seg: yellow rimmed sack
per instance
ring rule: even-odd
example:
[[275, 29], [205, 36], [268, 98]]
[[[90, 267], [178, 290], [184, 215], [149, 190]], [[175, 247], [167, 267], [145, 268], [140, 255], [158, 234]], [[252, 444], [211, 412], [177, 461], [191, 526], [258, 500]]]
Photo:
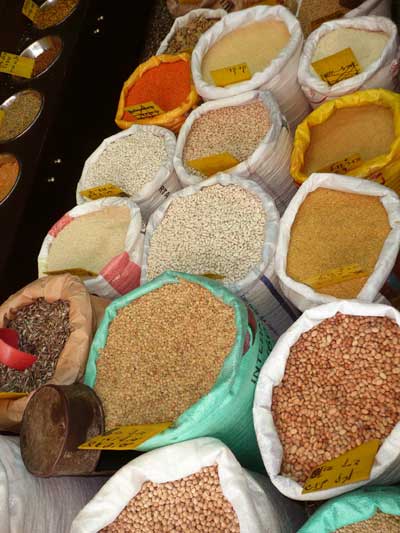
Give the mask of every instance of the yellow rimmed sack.
[[[146, 72], [159, 66], [164, 63], [172, 63], [180, 61], [186, 61], [190, 64], [190, 55], [186, 53], [182, 53], [175, 55], [164, 54], [151, 57], [150, 59], [139, 65], [124, 84], [120, 96], [115, 122], [122, 129], [126, 129], [135, 124], [157, 125], [167, 128], [177, 133], [191, 111], [198, 103], [200, 99], [194, 85], [191, 80], [189, 93], [179, 106], [171, 110], [163, 112], [150, 118], [137, 119], [132, 116], [132, 120], [128, 120], [124, 119], [125, 109], [127, 106], [127, 101], [128, 93], [135, 84]], [[158, 106], [158, 103], [154, 102]]]
[[[303, 170], [305, 155], [310, 144], [312, 127], [326, 122], [333, 114], [337, 110], [346, 108], [367, 106], [373, 104], [391, 109], [393, 114], [394, 138], [389, 152], [367, 160], [360, 160], [358, 164], [353, 160], [346, 163], [345, 159], [331, 164], [331, 168], [339, 164], [340, 169], [324, 169], [324, 171], [350, 175], [355, 177], [366, 178], [391, 188], [396, 192], [400, 194], [400, 95], [384, 89], [370, 89], [343, 96], [333, 100], [326, 102], [309, 114], [296, 129], [294, 140], [294, 145], [291, 158], [291, 175], [298, 184], [302, 184], [308, 177]], [[354, 150], [349, 146], [348, 158], [351, 159]], [[372, 129], [369, 134], [375, 135]]]

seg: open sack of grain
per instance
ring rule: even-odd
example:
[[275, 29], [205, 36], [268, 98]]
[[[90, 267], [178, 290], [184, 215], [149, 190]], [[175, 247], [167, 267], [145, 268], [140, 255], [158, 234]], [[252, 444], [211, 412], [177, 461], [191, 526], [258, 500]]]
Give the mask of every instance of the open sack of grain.
[[228, 15], [218, 22], [200, 38], [192, 54], [192, 74], [197, 91], [204, 100], [214, 100], [234, 96], [254, 89], [269, 90], [278, 102], [281, 111], [291, 126], [295, 127], [306, 115], [310, 108], [297, 79], [297, 72], [303, 41], [303, 35], [298, 20], [283, 6], [266, 7], [260, 6]]
[[346, 95], [324, 103], [307, 116], [303, 122], [296, 129], [291, 161], [291, 175], [296, 182], [302, 184], [313, 172], [330, 172], [366, 178], [389, 187], [400, 194], [400, 95], [384, 89], [369, 89]]
[[243, 469], [229, 449], [217, 439], [201, 438], [172, 445], [145, 454], [133, 460], [114, 475], [80, 513], [73, 522], [71, 533], [118, 533], [122, 531], [134, 533], [174, 531], [195, 531], [201, 533], [278, 533], [294, 533], [304, 521], [304, 510], [296, 503], [283, 498], [265, 477]]
[[244, 303], [219, 283], [206, 278], [171, 272], [167, 272], [109, 305], [92, 344], [85, 376], [85, 383], [95, 389], [104, 407], [106, 430], [125, 425], [173, 422], [172, 426], [138, 447], [138, 451], [148, 451], [168, 444], [202, 436], [214, 436], [226, 443], [244, 464], [252, 468], [260, 468], [261, 460], [255, 438], [252, 416], [252, 406], [259, 368], [269, 354], [272, 344], [264, 325], [249, 312]]
[[[220, 171], [256, 181], [272, 198], [281, 214], [297, 190], [290, 176], [290, 159], [292, 148], [292, 138], [286, 120], [281, 113], [275, 100], [268, 91], [251, 91], [240, 95], [205, 103], [192, 112], [179, 133], [174, 160], [174, 165], [180, 181], [184, 187], [196, 184]], [[225, 161], [219, 162], [221, 154], [228, 156]], [[216, 156], [216, 165], [213, 164], [213, 156]]]
[[43, 242], [38, 258], [39, 276], [68, 272], [79, 275], [90, 292], [99, 296], [113, 299], [132, 290], [139, 285], [143, 246], [142, 219], [139, 208], [131, 199], [111, 197], [97, 200], [75, 207], [64, 215], [49, 231]]
[[146, 230], [141, 279], [142, 284], [169, 269], [208, 276], [219, 280], [230, 290], [246, 301], [258, 314], [273, 338], [277, 338], [291, 325], [298, 315], [281, 294], [277, 277], [274, 270], [274, 259], [279, 227], [279, 215], [272, 199], [255, 182], [222, 173], [201, 183], [186, 188], [171, 196], [153, 215], [149, 221]]
[[[386, 17], [366, 17], [343, 19], [326, 22], [310, 35], [306, 41], [300, 60], [298, 78], [302, 88], [312, 107], [317, 107], [325, 101], [363, 89], [381, 88], [395, 91], [398, 85], [399, 61], [399, 42], [397, 26]], [[353, 54], [360, 68], [354, 68], [344, 75], [341, 69], [331, 69], [327, 78], [322, 72], [322, 77], [318, 74], [313, 65], [318, 69], [324, 67], [323, 62], [327, 64], [325, 71], [330, 69], [331, 56], [339, 53], [344, 57], [338, 63], [346, 67], [352, 60], [351, 54]], [[349, 47], [351, 52], [344, 55]]]
[[145, 221], [155, 209], [173, 192], [179, 189], [180, 185], [173, 167], [173, 158], [176, 147], [175, 135], [167, 129], [156, 126], [146, 126], [134, 125], [127, 130], [106, 138], [86, 161], [77, 187], [76, 198], [78, 205], [88, 201], [96, 191], [89, 192], [96, 187], [113, 185], [120, 190], [111, 190], [111, 196], [117, 196], [119, 192], [129, 196], [139, 207]]
[[[253, 414], [257, 437], [266, 470], [273, 484], [287, 497], [299, 500], [318, 500], [327, 499], [368, 484], [390, 485], [400, 480], [400, 408], [398, 400], [400, 381], [400, 313], [392, 307], [379, 304], [367, 304], [344, 300], [308, 309], [278, 341], [261, 371], [256, 391]], [[366, 464], [373, 467], [369, 474], [368, 467], [361, 473], [357, 468], [360, 461], [356, 453], [346, 466], [345, 458], [336, 471], [330, 462], [348, 452], [367, 443], [371, 446]], [[331, 469], [334, 474], [321, 484], [312, 481]]]
[[[166, 0], [167, 6], [171, 14], [175, 17], [179, 17], [199, 8], [208, 8], [214, 10], [223, 9], [229, 12], [236, 11], [255, 6], [260, 3], [260, 0], [190, 0], [190, 2], [185, 2], [181, 0]], [[280, 4], [284, 5], [290, 9], [295, 13], [297, 8], [297, 0], [279, 0]]]
[[358, 299], [368, 303], [381, 299], [380, 291], [394, 267], [400, 248], [400, 201], [396, 193], [381, 185], [360, 179], [332, 174], [313, 174], [300, 188], [291, 202], [281, 220], [275, 263], [276, 272], [283, 292], [288, 299], [301, 310], [340, 299]]

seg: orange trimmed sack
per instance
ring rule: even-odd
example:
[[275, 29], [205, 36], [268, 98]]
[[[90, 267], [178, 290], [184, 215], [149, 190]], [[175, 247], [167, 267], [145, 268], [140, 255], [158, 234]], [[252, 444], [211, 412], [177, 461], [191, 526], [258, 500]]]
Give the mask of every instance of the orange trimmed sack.
[[[141, 124], [162, 126], [171, 130], [175, 133], [178, 133], [182, 125], [190, 112], [198, 103], [200, 99], [191, 80], [189, 93], [179, 106], [150, 118], [136, 119], [132, 116], [132, 120], [128, 120], [124, 117], [129, 93], [132, 88], [145, 73], [164, 64], [182, 61], [189, 63], [190, 70], [190, 55], [185, 53], [174, 55], [169, 55], [165, 54], [151, 57], [150, 59], [138, 66], [128, 79], [124, 84], [121, 92], [115, 122], [122, 129], [126, 129], [135, 124]], [[137, 102], [139, 104], [146, 102]], [[158, 102], [153, 102], [158, 105]]]

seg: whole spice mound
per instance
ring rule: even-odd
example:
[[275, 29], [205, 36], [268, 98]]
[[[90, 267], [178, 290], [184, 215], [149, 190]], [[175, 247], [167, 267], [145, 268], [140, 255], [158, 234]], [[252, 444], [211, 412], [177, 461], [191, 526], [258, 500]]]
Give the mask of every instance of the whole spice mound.
[[198, 171], [188, 165], [188, 161], [207, 156], [228, 152], [241, 162], [249, 158], [266, 135], [270, 127], [269, 113], [261, 100], [244, 105], [226, 107], [210, 111], [202, 115], [194, 122], [186, 140], [183, 156], [187, 172], [205, 177]]
[[147, 278], [151, 279], [169, 269], [196, 274], [212, 273], [222, 277], [227, 282], [233, 282], [243, 279], [257, 265], [262, 261], [262, 255], [267, 217], [261, 202], [254, 194], [236, 185], [223, 186], [213, 185], [189, 196], [177, 198], [170, 204], [163, 219], [155, 230], [150, 241], [147, 263]]
[[283, 458], [281, 473], [303, 484], [314, 468], [372, 439], [385, 439], [400, 420], [400, 405], [398, 399], [400, 383], [400, 327], [387, 317], [353, 316], [338, 313], [303, 334], [290, 350], [282, 383], [273, 389], [272, 409], [273, 417], [283, 448]]
[[18, 371], [0, 363], [0, 392], [30, 392], [49, 381], [53, 377], [59, 356], [70, 334], [69, 317], [69, 302], [62, 300], [58, 300], [54, 302], [48, 302], [43, 298], [39, 298], [32, 303], [16, 310], [14, 318], [8, 320], [5, 327], [16, 330], [19, 335], [19, 349], [37, 356], [37, 361], [29, 368], [23, 371]]
[[362, 0], [302, 0], [299, 11], [298, 16], [304, 35], [307, 36], [321, 25], [324, 21], [340, 18], [349, 11], [357, 7], [364, 1]]
[[293, 280], [313, 286], [312, 281], [331, 270], [339, 269], [351, 265], [358, 265], [368, 276], [342, 281], [333, 279], [326, 286], [315, 288], [317, 292], [341, 298], [355, 298], [362, 289], [375, 266], [385, 241], [391, 229], [386, 211], [379, 197], [337, 191], [324, 188], [320, 188], [307, 195], [298, 212], [292, 226], [287, 258], [287, 273]]
[[153, 179], [162, 166], [167, 162], [168, 156], [163, 137], [142, 129], [131, 134], [120, 138], [109, 144], [94, 163], [89, 168], [87, 174], [81, 185], [82, 189], [89, 188], [108, 183], [114, 184], [130, 195], [134, 195]]
[[15, 157], [9, 154], [0, 154], [0, 202], [6, 198], [13, 188], [17, 180], [19, 173], [19, 164]]
[[57, 58], [60, 52], [61, 46], [60, 42], [55, 42], [54, 46], [45, 50], [38, 56], [35, 59], [34, 67], [32, 77], [36, 77], [46, 70]]
[[186, 532], [207, 533], [240, 533], [240, 528], [237, 516], [231, 504], [223, 494], [218, 474], [218, 467], [214, 465], [209, 467], [205, 467], [196, 473], [176, 481], [161, 483], [145, 482], [141, 489], [114, 521], [109, 525], [101, 530], [104, 533], [176, 533]]
[[42, 98], [38, 93], [28, 90], [17, 94], [16, 97], [11, 104], [6, 107], [4, 106], [1, 108], [4, 112], [4, 116], [0, 123], [0, 141], [7, 141], [12, 139], [23, 133], [35, 120], [40, 111], [42, 103]]
[[38, 29], [45, 29], [57, 25], [63, 21], [76, 7], [80, 0], [59, 0], [52, 3], [45, 7], [41, 8], [37, 17], [34, 22]]
[[200, 15], [192, 19], [184, 26], [177, 29], [177, 30], [171, 39], [165, 52], [167, 54], [177, 54], [183, 52], [191, 52], [194, 48], [200, 36], [216, 23], [219, 19], [214, 18], [212, 19]]
[[400, 530], [400, 516], [388, 514], [378, 511], [372, 518], [346, 526], [336, 530], [336, 533], [398, 533]]
[[107, 429], [126, 424], [142, 424], [173, 421], [193, 404], [210, 391], [216, 381], [225, 359], [229, 354], [234, 343], [236, 335], [234, 310], [212, 295], [210, 291], [195, 283], [181, 281], [163, 286], [138, 298], [120, 310], [110, 325], [106, 344], [97, 361], [97, 375], [95, 389], [101, 399], [105, 413]]

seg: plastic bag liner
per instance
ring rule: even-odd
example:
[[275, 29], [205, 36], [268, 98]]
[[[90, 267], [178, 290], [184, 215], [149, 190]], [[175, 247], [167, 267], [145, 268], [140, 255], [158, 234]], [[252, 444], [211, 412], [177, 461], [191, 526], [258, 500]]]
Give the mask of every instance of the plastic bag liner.
[[340, 528], [367, 520], [373, 517], [378, 510], [386, 514], [400, 516], [400, 487], [392, 486], [374, 486], [372, 487], [364, 487], [352, 492], [332, 499], [324, 504], [313, 514], [302, 528], [297, 533], [334, 533]]
[[[156, 175], [149, 177], [149, 182], [137, 193], [130, 198], [139, 206], [144, 219], [147, 220], [151, 213], [173, 192], [180, 189], [180, 184], [177, 178], [173, 165], [173, 158], [176, 147], [176, 142], [175, 135], [167, 129], [156, 126], [147, 126], [133, 125], [128, 129], [105, 139], [86, 161], [84, 165], [81, 177], [77, 185], [76, 196], [77, 205], [87, 202], [88, 200], [80, 194], [80, 191], [93, 187], [93, 185], [87, 186], [87, 178], [90, 167], [97, 161], [102, 153], [111, 143], [115, 142], [124, 137], [135, 133], [141, 130], [149, 131], [155, 135], [163, 138], [168, 158], [165, 164], [160, 167]], [[119, 176], [117, 174], [114, 179], [118, 180]], [[97, 185], [104, 185], [100, 181]]]
[[165, 53], [169, 45], [172, 38], [178, 30], [187, 26], [190, 22], [198, 17], [202, 17], [208, 19], [214, 19], [218, 20], [225, 16], [228, 12], [223, 9], [198, 9], [193, 9], [183, 16], [177, 18], [173, 24], [169, 32], [164, 39], [155, 55], [160, 55]]
[[[392, 21], [383, 17], [366, 16], [354, 18], [345, 18], [324, 23], [307, 38], [301, 55], [298, 73], [298, 78], [304, 93], [314, 109], [324, 102], [362, 89], [379, 88], [394, 90], [398, 87], [399, 61], [399, 40], [397, 27]], [[331, 86], [320, 78], [311, 66], [316, 48], [322, 37], [331, 32], [342, 28], [348, 28], [373, 32], [383, 32], [388, 35], [389, 39], [380, 57], [359, 74]]]
[[178, 480], [196, 473], [203, 468], [217, 465], [222, 492], [233, 507], [238, 519], [241, 533], [294, 533], [305, 519], [304, 509], [297, 503], [288, 500], [279, 494], [266, 477], [245, 470], [240, 465], [230, 450], [221, 442], [213, 438], [201, 438], [173, 445], [147, 453], [133, 460], [117, 472], [79, 514], [73, 522], [71, 533], [94, 533], [113, 522], [125, 507], [137, 494], [145, 482], [164, 483]]
[[132, 290], [139, 285], [140, 277], [140, 269], [143, 247], [143, 235], [141, 231], [142, 219], [138, 206], [129, 198], [122, 198], [110, 197], [86, 203], [75, 207], [64, 215], [49, 231], [44, 240], [38, 258], [38, 264], [39, 278], [48, 272], [48, 258], [52, 244], [60, 232], [71, 222], [78, 217], [110, 207], [127, 207], [130, 211], [131, 220], [126, 235], [124, 251], [110, 260], [96, 277], [84, 279], [84, 283], [90, 292], [102, 297], [113, 299]]
[[[299, 309], [304, 310], [320, 304], [337, 301], [336, 297], [318, 292], [309, 286], [294, 280], [286, 274], [287, 257], [291, 235], [291, 230], [299, 209], [304, 201], [311, 192], [319, 188], [325, 188], [345, 192], [379, 197], [387, 213], [391, 230], [385, 241], [374, 269], [356, 299], [371, 303], [382, 296], [379, 293], [394, 267], [400, 247], [400, 201], [396, 193], [381, 185], [360, 179], [332, 174], [322, 174], [315, 173], [302, 185], [289, 205], [281, 220], [275, 263], [276, 272], [279, 278], [282, 291], [289, 300]], [[366, 221], [368, 216], [366, 212]]]
[[[50, 303], [60, 299], [67, 300], [70, 305], [69, 315], [71, 332], [59, 357], [53, 377], [48, 383], [60, 385], [68, 385], [80, 381], [85, 371], [86, 364], [93, 332], [96, 326], [96, 317], [93, 312], [90, 297], [83, 283], [76, 277], [68, 274], [53, 276], [47, 276], [34, 281], [7, 299], [0, 307], [0, 328], [5, 327], [6, 320], [14, 317], [15, 311], [19, 308], [30, 304], [41, 297]], [[23, 413], [28, 402], [28, 396], [17, 399], [9, 399], [0, 395], [0, 431], [13, 431], [17, 430], [22, 420]], [[101, 301], [97, 299], [96, 306], [100, 305]]]
[[[357, 167], [346, 172], [353, 176], [367, 178], [378, 183], [385, 185], [400, 193], [400, 95], [384, 89], [369, 89], [340, 97], [326, 102], [312, 112], [306, 118], [296, 129], [291, 160], [291, 174], [294, 180], [299, 184], [303, 183], [308, 177], [303, 171], [304, 157], [310, 143], [312, 127], [325, 122], [337, 109], [366, 106], [372, 104], [392, 109], [395, 133], [395, 138], [391, 146], [389, 153], [381, 155], [362, 163]], [[348, 154], [352, 153], [351, 145]]]
[[26, 470], [20, 454], [19, 439], [16, 437], [0, 436], [0, 499], [1, 533], [69, 533], [72, 522], [76, 515], [97, 492], [106, 481], [107, 477], [69, 477], [45, 479], [35, 477]]
[[197, 193], [206, 187], [218, 184], [224, 186], [237, 185], [254, 194], [261, 200], [266, 214], [265, 236], [262, 254], [262, 262], [254, 267], [245, 278], [235, 283], [225, 283], [226, 287], [245, 301], [259, 316], [266, 325], [272, 338], [276, 339], [296, 320], [299, 314], [282, 295], [274, 268], [274, 258], [279, 228], [279, 215], [272, 200], [255, 182], [220, 173], [215, 176], [196, 185], [185, 188], [172, 196], [153, 214], [146, 229], [141, 278], [141, 284], [147, 283], [147, 264], [152, 236], [154, 232], [166, 215], [169, 207], [175, 199], [192, 195]]
[[296, 343], [302, 334], [339, 312], [347, 315], [388, 317], [396, 322], [400, 327], [400, 313], [391, 306], [376, 304], [368, 304], [347, 300], [341, 300], [307, 310], [288, 330], [278, 341], [261, 371], [256, 390], [253, 413], [258, 443], [263, 459], [266, 470], [272, 482], [280, 492], [290, 498], [298, 500], [324, 500], [348, 492], [365, 485], [389, 485], [400, 481], [400, 422], [396, 424], [389, 436], [384, 440], [376, 455], [370, 475], [370, 479], [325, 490], [302, 494], [303, 486], [292, 479], [280, 474], [283, 452], [282, 446], [274, 423], [271, 409], [273, 388], [279, 385], [283, 379], [286, 365], [290, 352], [290, 348]]
[[[212, 100], [234, 96], [254, 89], [269, 90], [277, 101], [281, 111], [285, 116], [290, 126], [294, 127], [309, 113], [310, 107], [302, 91], [297, 79], [298, 66], [303, 42], [303, 35], [298, 21], [290, 11], [284, 7], [279, 5], [272, 7], [260, 6], [227, 15], [201, 36], [192, 54], [192, 74], [197, 91], [204, 100]], [[291, 35], [290, 39], [287, 45], [273, 61], [262, 71], [255, 73], [250, 80], [241, 82], [223, 87], [218, 87], [203, 80], [202, 75], [202, 65], [203, 59], [208, 51], [220, 38], [234, 30], [255, 22], [259, 22], [268, 18], [282, 20], [286, 25]]]
[[268, 111], [270, 124], [269, 130], [256, 149], [249, 158], [223, 173], [250, 179], [254, 181], [272, 197], [280, 213], [284, 211], [297, 189], [290, 176], [290, 160], [292, 148], [292, 138], [286, 120], [281, 113], [275, 100], [269, 91], [251, 91], [246, 93], [231, 97], [205, 103], [192, 112], [183, 126], [179, 134], [174, 159], [174, 165], [180, 181], [183, 187], [189, 186], [203, 181], [198, 175], [187, 172], [183, 162], [183, 151], [194, 122], [201, 116], [213, 110], [234, 106], [239, 106], [258, 101], [262, 102]]
[[[226, 358], [215, 385], [208, 393], [184, 412], [176, 421], [173, 427], [148, 440], [137, 448], [140, 451], [147, 451], [170, 444], [204, 436], [212, 436], [220, 439], [229, 446], [242, 463], [251, 468], [260, 469], [261, 462], [254, 431], [252, 415], [252, 406], [259, 369], [271, 350], [272, 342], [263, 324], [258, 320], [253, 332], [249, 322], [247, 309], [244, 303], [219, 283], [210, 279], [181, 273], [167, 272], [152, 281], [113, 302], [107, 307], [104, 318], [92, 343], [84, 381], [91, 387], [95, 387], [96, 379], [96, 363], [100, 350], [106, 345], [109, 326], [119, 310], [138, 298], [167, 284], [177, 283], [182, 279], [197, 283], [212, 292], [212, 294], [234, 309], [237, 329], [236, 340], [231, 352]], [[247, 332], [253, 339], [246, 352], [245, 344]]]

